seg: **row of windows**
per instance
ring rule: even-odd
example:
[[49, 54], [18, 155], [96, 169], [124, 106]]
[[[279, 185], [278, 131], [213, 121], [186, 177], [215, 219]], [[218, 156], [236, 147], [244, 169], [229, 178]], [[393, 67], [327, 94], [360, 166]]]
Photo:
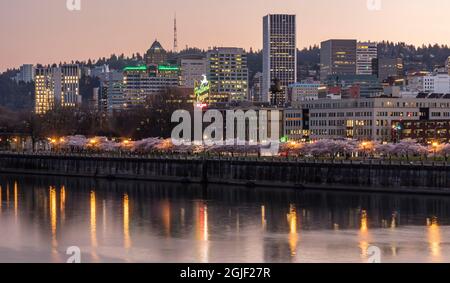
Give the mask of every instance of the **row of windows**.
[[296, 113], [287, 113], [285, 114], [286, 118], [301, 118], [302, 116], [302, 114], [298, 112]]
[[295, 120], [291, 121], [286, 121], [285, 126], [290, 127], [301, 127], [302, 125], [302, 121], [300, 120]]

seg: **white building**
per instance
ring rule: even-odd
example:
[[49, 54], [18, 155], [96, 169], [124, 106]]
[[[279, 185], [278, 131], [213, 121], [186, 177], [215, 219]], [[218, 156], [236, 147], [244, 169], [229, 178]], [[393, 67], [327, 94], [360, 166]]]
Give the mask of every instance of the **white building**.
[[297, 82], [297, 44], [296, 27], [296, 15], [278, 14], [269, 14], [263, 18], [263, 78], [262, 101], [266, 102], [270, 101], [269, 93], [271, 86], [275, 79], [279, 80], [282, 88], [287, 96], [288, 86]]
[[181, 77], [180, 86], [190, 88], [194, 88], [195, 82], [201, 81], [203, 79], [203, 75], [206, 75], [207, 71], [207, 66], [205, 58], [200, 58], [198, 59], [181, 59], [180, 66]]
[[35, 67], [31, 64], [25, 64], [20, 67], [20, 71], [19, 72], [14, 79], [17, 83], [22, 82], [29, 83], [35, 80]]
[[81, 104], [82, 100], [79, 89], [79, 84], [81, 77], [81, 70], [79, 66], [74, 64], [68, 64], [66, 65], [61, 65], [57, 67], [53, 68], [53, 75], [55, 83], [55, 103], [64, 107], [75, 107]]
[[412, 91], [422, 92], [435, 93], [450, 93], [450, 75], [446, 74], [437, 74], [433, 75], [416, 76], [409, 78], [408, 89]]
[[356, 57], [357, 55], [356, 64], [356, 74], [359, 75], [373, 75], [372, 60], [378, 58], [378, 56], [377, 43], [373, 42], [358, 42], [357, 44]]
[[207, 52], [207, 76], [211, 86], [211, 90], [212, 100], [225, 102], [230, 101], [239, 101], [246, 100], [248, 96], [248, 76], [247, 57], [245, 51], [241, 48], [215, 48]]

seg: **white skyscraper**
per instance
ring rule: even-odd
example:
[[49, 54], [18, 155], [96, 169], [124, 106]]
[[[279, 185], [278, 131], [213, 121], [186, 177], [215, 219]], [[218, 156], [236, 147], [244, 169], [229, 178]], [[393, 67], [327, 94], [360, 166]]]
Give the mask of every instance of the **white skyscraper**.
[[281, 86], [287, 95], [287, 87], [297, 81], [297, 73], [296, 20], [296, 15], [278, 14], [269, 14], [263, 18], [263, 77], [262, 100], [267, 102], [270, 100], [269, 93], [271, 85], [275, 79], [279, 80]]
[[373, 74], [372, 69], [372, 60], [378, 58], [377, 43], [373, 42], [358, 42], [357, 44], [356, 57], [357, 55], [356, 69], [357, 75], [371, 75]]
[[180, 63], [181, 81], [180, 85], [183, 87], [194, 88], [195, 82], [202, 80], [204, 75], [206, 75], [207, 69], [206, 58], [183, 58]]
[[66, 64], [53, 68], [53, 76], [55, 83], [55, 95], [56, 105], [59, 105], [63, 107], [73, 107], [81, 105], [81, 97], [79, 88], [79, 84], [81, 77], [81, 70], [79, 66], [75, 64]]

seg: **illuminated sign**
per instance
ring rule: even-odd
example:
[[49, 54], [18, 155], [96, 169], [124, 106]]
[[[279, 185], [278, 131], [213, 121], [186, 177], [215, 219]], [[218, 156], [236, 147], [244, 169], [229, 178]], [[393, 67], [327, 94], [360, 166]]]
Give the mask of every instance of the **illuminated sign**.
[[147, 67], [145, 66], [139, 66], [133, 67], [135, 66], [131, 66], [129, 67], [125, 67], [124, 70], [125, 72], [130, 71], [147, 71]]
[[159, 65], [158, 67], [158, 71], [179, 71], [179, 67], [175, 66], [165, 65]]
[[208, 98], [209, 98], [210, 92], [210, 84], [206, 77], [206, 75], [203, 75], [203, 77], [202, 81], [198, 82], [197, 81], [195, 82], [194, 91], [196, 103], [202, 105], [206, 103]]
[[201, 108], [202, 109], [207, 107], [208, 105], [205, 103], [196, 103], [196, 105], [194, 105], [198, 108]]

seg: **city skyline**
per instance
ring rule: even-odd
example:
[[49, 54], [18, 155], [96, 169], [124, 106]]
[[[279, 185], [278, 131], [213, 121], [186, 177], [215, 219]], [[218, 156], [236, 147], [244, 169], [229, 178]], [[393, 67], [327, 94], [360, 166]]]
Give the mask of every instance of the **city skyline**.
[[[243, 3], [233, 0], [225, 2], [201, 0], [184, 1], [169, 0], [162, 4], [141, 0], [130, 0], [125, 8], [120, 1], [108, 1], [104, 0], [82, 1], [81, 11], [71, 11], [67, 10], [65, 1], [61, 0], [59, 4], [49, 0], [36, 1], [20, 0], [11, 3], [0, 2], [0, 23], [2, 27], [0, 34], [8, 43], [0, 46], [0, 71], [17, 67], [25, 63], [40, 63], [45, 64], [76, 60], [94, 59], [120, 53], [127, 55], [138, 52], [143, 54], [156, 37], [168, 51], [173, 47], [173, 17], [177, 13], [179, 50], [187, 46], [207, 49], [214, 46], [251, 48], [259, 51], [262, 47], [262, 20], [264, 15], [278, 13], [297, 14], [297, 45], [300, 49], [331, 38], [353, 38], [364, 41], [368, 40], [375, 41], [387, 40], [417, 45], [426, 44], [449, 44], [450, 31], [445, 29], [447, 20], [445, 13], [450, 6], [449, 1], [439, 0], [424, 1], [414, 0], [381, 1], [381, 9], [376, 11], [369, 9], [366, 0], [326, 1], [328, 0], [310, 1], [286, 0], [281, 6], [279, 1], [269, 0], [248, 0]], [[233, 15], [232, 22], [229, 15]], [[423, 14], [425, 8], [428, 12]]]

